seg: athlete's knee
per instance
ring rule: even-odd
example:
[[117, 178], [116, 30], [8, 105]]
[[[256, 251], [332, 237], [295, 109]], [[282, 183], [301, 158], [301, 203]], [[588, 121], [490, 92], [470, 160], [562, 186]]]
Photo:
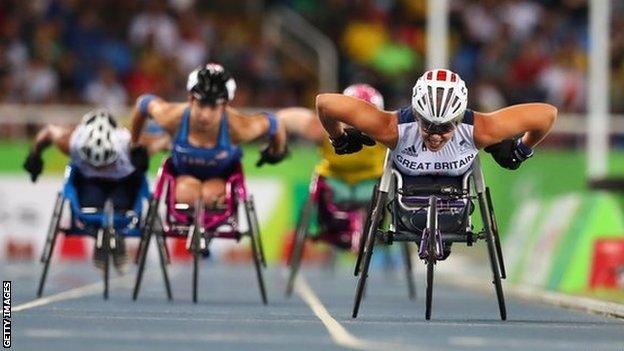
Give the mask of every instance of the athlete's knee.
[[214, 178], [206, 180], [202, 184], [202, 196], [206, 204], [222, 203], [224, 201], [225, 189], [225, 180], [218, 178]]
[[191, 176], [180, 176], [176, 178], [176, 188], [175, 190], [176, 202], [181, 203], [186, 203], [192, 205], [196, 202], [199, 197], [201, 189], [201, 183], [198, 179]]

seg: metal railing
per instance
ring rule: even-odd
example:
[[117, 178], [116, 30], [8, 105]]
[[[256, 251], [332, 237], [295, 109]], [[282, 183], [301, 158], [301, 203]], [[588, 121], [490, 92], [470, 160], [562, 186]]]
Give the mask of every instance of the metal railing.
[[[314, 69], [318, 74], [318, 80], [319, 92], [334, 92], [338, 91], [338, 71], [339, 67], [338, 56], [338, 52], [332, 40], [311, 24], [299, 14], [285, 7], [277, 7], [269, 11], [263, 25], [263, 35], [265, 39], [274, 43], [282, 52], [303, 65]], [[310, 62], [311, 58], [298, 50], [303, 47], [309, 49], [315, 53], [314, 62]]]

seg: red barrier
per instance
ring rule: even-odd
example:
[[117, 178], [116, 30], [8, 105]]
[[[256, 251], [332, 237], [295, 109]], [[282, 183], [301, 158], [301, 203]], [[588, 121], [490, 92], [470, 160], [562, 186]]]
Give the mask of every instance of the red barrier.
[[597, 288], [624, 289], [624, 238], [605, 238], [595, 240], [590, 279], [590, 288], [593, 289]]

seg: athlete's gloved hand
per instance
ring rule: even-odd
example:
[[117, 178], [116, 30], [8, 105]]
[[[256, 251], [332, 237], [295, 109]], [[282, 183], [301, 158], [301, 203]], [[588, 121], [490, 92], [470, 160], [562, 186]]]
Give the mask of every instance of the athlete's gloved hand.
[[36, 152], [31, 151], [24, 162], [23, 167], [30, 174], [31, 180], [33, 183], [37, 181], [38, 177], [41, 173], [43, 168], [43, 161], [40, 154], [34, 153]]
[[146, 147], [142, 145], [135, 145], [130, 150], [130, 160], [132, 164], [138, 172], [143, 173], [148, 169], [149, 163], [149, 159], [148, 152]]
[[522, 143], [521, 139], [507, 139], [489, 146], [484, 149], [486, 152], [490, 153], [496, 162], [501, 166], [507, 169], [514, 170], [520, 167], [521, 163], [527, 159], [533, 156], [533, 149]]
[[344, 129], [344, 133], [340, 136], [336, 138], [330, 138], [331, 143], [335, 150], [336, 154], [340, 155], [354, 153], [360, 151], [364, 145], [369, 146], [373, 146], [376, 142], [372, 138], [358, 130], [354, 128], [350, 127]]
[[270, 151], [272, 145], [267, 145], [260, 151], [261, 158], [257, 162], [255, 166], [260, 167], [266, 163], [271, 164], [275, 164], [280, 162], [289, 155], [288, 149], [287, 145], [283, 152], [278, 154], [275, 154]]

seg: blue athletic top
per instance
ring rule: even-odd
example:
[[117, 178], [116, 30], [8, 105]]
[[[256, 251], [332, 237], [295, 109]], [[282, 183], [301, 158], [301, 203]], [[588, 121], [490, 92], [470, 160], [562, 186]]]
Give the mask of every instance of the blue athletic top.
[[231, 144], [229, 136], [227, 114], [224, 110], [219, 128], [218, 140], [215, 147], [209, 148], [197, 147], [190, 144], [188, 140], [189, 129], [190, 109], [187, 107], [184, 111], [180, 127], [173, 144], [172, 153], [172, 158], [174, 171], [179, 175], [190, 175], [202, 180], [217, 177], [226, 177], [233, 171], [236, 164], [240, 162], [242, 155], [242, 150], [237, 146]]

